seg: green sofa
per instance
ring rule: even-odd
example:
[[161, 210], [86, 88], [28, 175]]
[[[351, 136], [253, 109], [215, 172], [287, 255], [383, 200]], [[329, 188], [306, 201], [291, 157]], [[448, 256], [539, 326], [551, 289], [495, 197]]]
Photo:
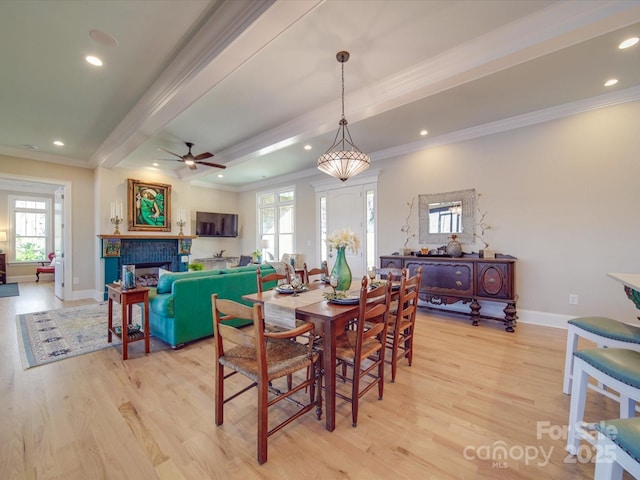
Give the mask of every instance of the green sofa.
[[[175, 348], [179, 348], [188, 342], [214, 335], [211, 304], [211, 295], [217, 293], [220, 298], [229, 299], [249, 305], [241, 296], [257, 292], [256, 265], [243, 267], [217, 270], [166, 273], [159, 278], [157, 287], [150, 288], [149, 296], [150, 314], [150, 333]], [[275, 272], [274, 266], [261, 265], [262, 276]], [[230, 321], [233, 326], [241, 326], [251, 323], [250, 321]]]

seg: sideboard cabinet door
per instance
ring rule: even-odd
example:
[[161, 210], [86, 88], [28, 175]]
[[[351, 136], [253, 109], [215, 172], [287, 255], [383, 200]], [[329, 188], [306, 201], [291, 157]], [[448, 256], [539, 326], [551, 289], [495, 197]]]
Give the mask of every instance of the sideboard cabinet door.
[[477, 266], [477, 296], [496, 299], [509, 300], [514, 298], [513, 277], [513, 273], [514, 263], [489, 263], [479, 262]]

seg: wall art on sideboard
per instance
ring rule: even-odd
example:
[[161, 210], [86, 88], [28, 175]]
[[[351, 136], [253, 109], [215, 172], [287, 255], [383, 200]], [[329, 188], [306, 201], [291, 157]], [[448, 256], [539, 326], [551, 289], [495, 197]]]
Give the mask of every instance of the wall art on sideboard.
[[134, 179], [128, 179], [128, 229], [131, 231], [154, 231], [167, 232], [171, 231], [171, 222], [170, 218], [171, 206], [171, 185], [155, 183], [149, 183]]

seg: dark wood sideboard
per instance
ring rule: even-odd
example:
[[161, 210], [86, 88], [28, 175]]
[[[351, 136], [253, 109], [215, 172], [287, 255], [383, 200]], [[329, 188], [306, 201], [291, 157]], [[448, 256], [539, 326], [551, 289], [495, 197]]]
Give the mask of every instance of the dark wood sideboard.
[[[405, 256], [393, 255], [380, 257], [380, 267], [385, 268], [407, 268], [412, 275], [419, 266], [423, 267], [421, 286], [419, 294], [420, 299], [434, 305], [445, 305], [461, 302], [470, 306], [470, 317], [473, 325], [477, 326], [481, 317], [503, 321], [507, 332], [513, 332], [517, 322], [517, 313], [516, 306], [517, 296], [514, 291], [516, 258], [508, 255], [497, 255], [495, 259], [484, 259], [472, 254], [457, 258], [438, 256]], [[504, 318], [481, 315], [479, 301], [491, 301], [505, 303]], [[463, 313], [450, 310], [446, 311], [453, 313]]]

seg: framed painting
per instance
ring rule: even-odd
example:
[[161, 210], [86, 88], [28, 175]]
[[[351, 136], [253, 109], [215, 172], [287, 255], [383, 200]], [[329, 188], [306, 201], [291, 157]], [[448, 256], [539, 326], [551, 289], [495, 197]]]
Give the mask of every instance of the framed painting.
[[129, 231], [148, 231], [171, 232], [171, 221], [170, 217], [171, 207], [171, 185], [145, 182], [134, 179], [128, 179], [128, 227]]

